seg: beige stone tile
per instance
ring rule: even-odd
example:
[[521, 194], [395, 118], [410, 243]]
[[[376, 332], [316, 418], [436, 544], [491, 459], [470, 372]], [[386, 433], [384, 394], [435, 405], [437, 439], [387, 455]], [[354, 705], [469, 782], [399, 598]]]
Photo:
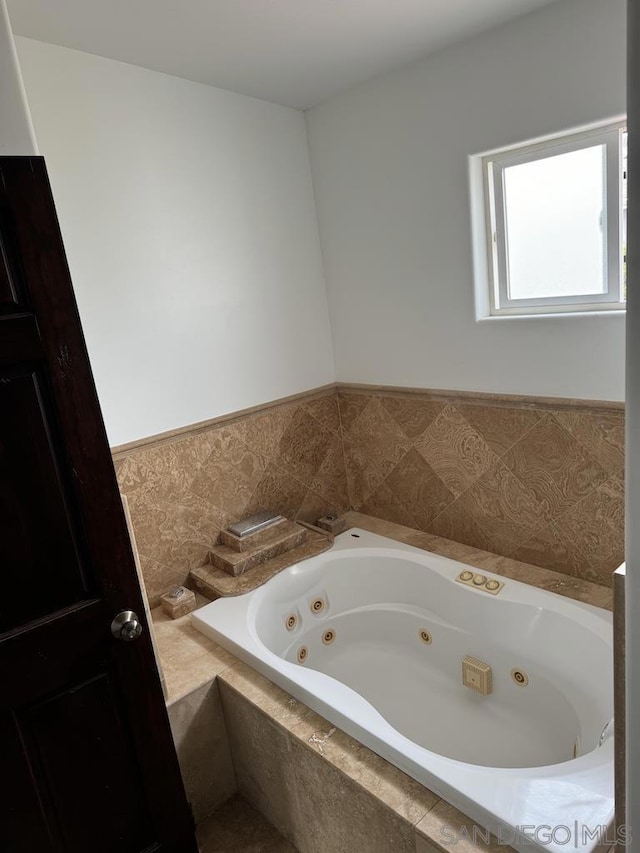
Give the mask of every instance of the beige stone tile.
[[188, 488], [193, 472], [183, 467], [178, 458], [173, 443], [167, 443], [139, 451], [135, 457], [141, 468], [151, 472], [151, 476], [147, 481], [145, 487], [149, 492], [150, 499], [159, 501], [170, 496], [183, 493]]
[[214, 448], [201, 466], [191, 483], [190, 490], [221, 509], [230, 519], [237, 520], [241, 518], [265, 470], [265, 463], [259, 454], [231, 435], [224, 445]]
[[507, 556], [512, 556], [515, 546], [526, 540], [548, 523], [549, 519], [533, 491], [529, 489], [505, 466], [500, 461], [476, 482], [458, 501], [462, 509], [468, 513], [487, 537], [491, 545], [485, 549]]
[[292, 731], [293, 735], [394, 812], [411, 823], [416, 823], [438, 802], [439, 797], [363, 745], [332, 725], [319, 715], [310, 712]]
[[226, 526], [229, 519], [221, 510], [198, 495], [187, 492], [178, 496], [165, 498], [162, 503], [149, 503], [146, 499], [136, 496], [128, 499], [132, 522], [140, 555], [170, 568], [178, 574], [187, 573], [190, 569], [203, 564], [211, 547], [216, 543], [221, 527]]
[[408, 439], [412, 441], [422, 434], [441, 412], [446, 405], [442, 402], [420, 398], [385, 397], [381, 396], [381, 401], [387, 412], [391, 415]]
[[175, 632], [169, 635], [161, 635], [159, 642], [159, 653], [165, 666], [171, 665], [175, 669], [187, 669], [204, 657], [210, 662], [216, 673], [221, 671], [232, 665], [236, 660], [232, 654], [215, 643], [191, 625], [187, 625], [181, 632]]
[[[178, 657], [163, 661], [163, 672], [165, 679], [167, 703], [169, 706], [183, 697], [206, 684], [211, 682], [235, 660], [224, 649], [217, 653], [208, 653], [190, 659], [185, 663]], [[229, 655], [228, 660], [225, 655]]]
[[505, 853], [513, 853], [513, 849], [508, 844], [508, 836], [501, 839], [489, 835], [484, 828], [464, 815], [442, 799], [416, 826], [416, 853], [432, 853], [431, 844], [437, 851], [449, 851], [449, 853]]
[[453, 405], [447, 405], [435, 420], [420, 437], [416, 443], [416, 448], [447, 487], [457, 497], [464, 492], [497, 461], [497, 457], [486, 442]]
[[309, 708], [289, 695], [283, 690], [247, 665], [239, 661], [234, 666], [224, 671], [220, 678], [221, 683], [238, 693], [247, 701], [259, 708], [274, 722], [289, 730], [300, 724], [306, 717], [313, 714]]
[[197, 827], [197, 836], [200, 847], [200, 853], [296, 853], [295, 848], [279, 834], [271, 824], [240, 795], [236, 795]]
[[308, 491], [308, 486], [296, 478], [272, 464], [266, 470], [245, 510], [247, 515], [264, 510], [280, 514], [290, 519], [295, 518]]
[[[191, 629], [191, 621], [190, 614], [173, 619], [158, 606], [152, 612], [152, 616], [154, 624], [154, 628], [158, 636], [182, 632], [187, 628]], [[206, 598], [196, 593], [196, 608], [202, 607], [209, 603]]]
[[344, 512], [350, 505], [345, 468], [345, 460], [342, 439], [336, 436], [329, 446], [324, 460], [315, 474], [310, 481], [310, 485], [313, 491], [325, 497], [334, 507], [338, 508], [339, 513]]
[[375, 516], [403, 525], [413, 527], [418, 527], [418, 524], [411, 514], [399, 501], [387, 485], [383, 482], [378, 487], [374, 493], [365, 501], [361, 508], [362, 512], [370, 515]]
[[625, 418], [623, 413], [588, 412], [572, 410], [564, 410], [554, 413], [555, 418], [581, 443], [592, 456], [596, 458], [608, 473], [621, 479], [624, 475], [625, 455]]
[[229, 749], [219, 693], [216, 684], [212, 681], [172, 704], [168, 710], [171, 727], [186, 792], [197, 824], [210, 814], [236, 791], [237, 787]]
[[357, 443], [346, 438], [344, 444], [345, 466], [350, 506], [356, 509], [360, 509], [369, 496], [376, 490], [383, 481], [383, 477], [374, 463], [365, 453], [363, 448]]
[[296, 841], [297, 832], [302, 822], [300, 815], [299, 790], [295, 773], [293, 750], [293, 740], [287, 731], [260, 709], [220, 678], [219, 685], [231, 753], [239, 791], [286, 838], [297, 846]]
[[396, 422], [386, 410], [379, 400], [374, 398], [367, 405], [352, 424], [349, 433], [349, 438], [354, 444], [358, 445], [363, 454], [372, 461], [382, 476], [388, 475], [409, 449], [410, 443]]
[[548, 527], [539, 531], [516, 550], [512, 557], [516, 560], [540, 566], [585, 579], [594, 582], [602, 582], [599, 573], [591, 567], [587, 558], [575, 544], [552, 521]]
[[324, 428], [328, 429], [335, 434], [340, 435], [341, 431], [340, 412], [339, 414], [337, 395], [334, 393], [321, 397], [304, 404], [305, 411], [317, 420]]
[[159, 603], [161, 595], [175, 587], [183, 585], [187, 581], [188, 574], [183, 567], [173, 568], [163, 565], [139, 553], [141, 571], [150, 608], [156, 607]]
[[296, 516], [296, 520], [316, 525], [317, 520], [328, 514], [339, 515], [344, 511], [344, 506], [339, 506], [309, 489], [300, 507]]
[[611, 585], [611, 575], [624, 560], [624, 518], [625, 508], [623, 483], [615, 478], [607, 481], [583, 500], [557, 519], [558, 527], [570, 537], [585, 554], [590, 563], [600, 574], [603, 583]]
[[182, 496], [178, 502], [170, 506], [165, 518], [159, 526], [159, 531], [164, 541], [170, 543], [168, 554], [171, 566], [183, 565], [189, 569], [202, 565], [210, 549], [217, 543], [220, 529], [227, 526], [230, 520], [228, 516], [215, 505], [190, 491]]
[[306, 853], [342, 853], [361, 850], [370, 853], [414, 853], [414, 825], [382, 804], [377, 799], [319, 755], [298, 741], [293, 741], [292, 756], [298, 799], [299, 818], [297, 846]]
[[607, 478], [605, 471], [552, 416], [548, 415], [542, 419], [518, 442], [503, 457], [502, 462], [525, 485], [534, 493], [538, 501], [548, 515], [554, 517], [568, 509], [591, 492]]
[[233, 440], [242, 440], [243, 430], [240, 423], [231, 425], [218, 425], [212, 426], [200, 432], [172, 442], [172, 447], [175, 454], [177, 464], [193, 476], [212, 454], [219, 457], [224, 455], [227, 445]]
[[496, 405], [468, 404], [458, 403], [456, 407], [468, 422], [484, 439], [496, 455], [500, 457], [527, 433], [538, 421], [544, 413], [533, 408], [500, 406]]
[[442, 537], [438, 536], [433, 536], [428, 549], [434, 553], [473, 566], [480, 566], [483, 560], [489, 561], [508, 560], [509, 558], [502, 557], [478, 548], [474, 546], [465, 544]]
[[347, 435], [351, 428], [354, 422], [362, 412], [372, 398], [372, 395], [366, 394], [341, 393], [337, 394], [338, 400], [338, 406], [343, 434]]
[[492, 540], [480, 524], [479, 525], [462, 503], [461, 498], [454, 502], [429, 525], [426, 532], [440, 537], [444, 540], [451, 540], [464, 546], [483, 549], [485, 551], [491, 551], [494, 546]]
[[387, 477], [386, 484], [407, 510], [420, 528], [425, 530], [433, 520], [453, 502], [454, 496], [416, 449], [411, 449]]
[[[153, 624], [156, 643], [165, 678], [167, 690], [167, 700], [169, 704], [206, 683], [235, 663], [236, 659], [232, 654], [219, 646], [193, 627], [190, 614], [174, 621], [158, 607], [152, 611]], [[207, 603], [203, 596], [196, 595], [198, 607]]]
[[157, 483], [157, 478], [149, 467], [142, 464], [136, 455], [131, 455], [117, 461], [114, 465], [120, 491], [128, 497], [135, 495], [144, 495], [146, 491], [153, 489]]
[[311, 485], [312, 479], [317, 473], [334, 441], [334, 435], [303, 409], [299, 408], [289, 423], [280, 441], [280, 452], [276, 460], [278, 467], [288, 472], [306, 484]]
[[190, 572], [189, 581], [193, 587], [212, 599], [230, 595], [240, 595], [257, 588], [265, 583], [283, 569], [328, 550], [332, 545], [332, 540], [321, 532], [307, 530], [305, 540], [290, 551], [286, 551], [251, 569], [238, 576], [234, 576], [211, 565], [203, 566]]
[[245, 434], [244, 439], [245, 443], [260, 454], [266, 464], [274, 461], [280, 452], [280, 442], [286, 429], [298, 407], [294, 403], [275, 407], [269, 411], [248, 416], [244, 421]]

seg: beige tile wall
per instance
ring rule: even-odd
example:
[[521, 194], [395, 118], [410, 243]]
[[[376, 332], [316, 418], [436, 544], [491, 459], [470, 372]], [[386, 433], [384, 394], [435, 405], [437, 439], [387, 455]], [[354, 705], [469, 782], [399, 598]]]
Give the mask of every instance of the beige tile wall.
[[337, 397], [332, 390], [210, 425], [114, 452], [114, 461], [121, 490], [127, 497], [150, 606], [156, 606], [162, 593], [186, 580], [190, 569], [203, 565], [223, 526], [261, 509], [271, 510], [292, 518], [313, 521], [329, 512], [341, 513], [349, 507]]
[[623, 560], [624, 476], [624, 415], [620, 405], [571, 401], [364, 388], [343, 385], [236, 417], [113, 452], [121, 490], [127, 495], [148, 594], [153, 607], [164, 590], [185, 581], [190, 569], [202, 565], [222, 526], [254, 511], [266, 509], [307, 521], [349, 508], [506, 556], [610, 586], [612, 573]]
[[349, 496], [354, 509], [508, 557], [563, 572], [610, 586], [612, 573], [624, 559], [624, 415], [621, 406], [563, 401], [460, 395], [342, 389], [338, 396], [342, 423]]

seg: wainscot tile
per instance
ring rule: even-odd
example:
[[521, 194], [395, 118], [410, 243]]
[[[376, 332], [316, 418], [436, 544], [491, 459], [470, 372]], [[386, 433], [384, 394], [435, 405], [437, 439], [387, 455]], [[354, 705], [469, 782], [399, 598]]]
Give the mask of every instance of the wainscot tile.
[[408, 510], [420, 529], [425, 530], [433, 520], [453, 502], [454, 496], [417, 450], [411, 449], [388, 476], [385, 482], [404, 507]]
[[382, 476], [386, 476], [407, 452], [410, 445], [408, 440], [396, 422], [386, 410], [378, 399], [372, 399], [363, 410], [353, 423], [349, 432], [349, 436], [352, 441], [359, 445], [366, 457], [372, 461]]
[[496, 455], [500, 457], [518, 441], [523, 438], [530, 429], [535, 426], [543, 413], [536, 409], [474, 404], [463, 404], [457, 403], [457, 408], [465, 419], [484, 439]]
[[583, 449], [571, 434], [561, 426], [550, 414], [542, 419], [518, 442], [503, 457], [502, 462], [524, 484], [534, 493], [538, 501], [549, 516], [556, 517], [585, 497], [607, 478], [607, 474], [599, 463]]
[[413, 398], [387, 397], [382, 396], [381, 401], [387, 412], [391, 415], [408, 439], [412, 441], [425, 431], [446, 406], [443, 402]]
[[372, 398], [370, 395], [360, 394], [338, 393], [338, 404], [342, 430], [345, 437], [350, 430], [352, 425], [367, 405]]
[[416, 448], [428, 463], [452, 494], [457, 497], [463, 493], [497, 461], [497, 457], [486, 442], [453, 405], [447, 405], [440, 414], [416, 442]]

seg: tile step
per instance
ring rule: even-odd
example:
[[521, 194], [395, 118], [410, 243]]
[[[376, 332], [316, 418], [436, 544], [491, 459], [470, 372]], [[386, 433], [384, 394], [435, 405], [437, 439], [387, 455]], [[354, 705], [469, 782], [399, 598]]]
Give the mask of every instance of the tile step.
[[333, 545], [333, 539], [322, 534], [309, 530], [305, 541], [294, 548], [278, 555], [255, 567], [250, 571], [236, 577], [209, 564], [191, 571], [189, 577], [189, 586], [211, 600], [223, 597], [243, 594], [259, 587], [280, 571], [289, 566], [328, 550]]
[[[285, 521], [264, 532], [265, 537], [250, 550], [238, 551], [224, 544], [214, 546], [209, 553], [209, 563], [216, 568], [236, 577], [278, 555], [294, 548], [303, 543], [307, 535], [307, 529], [291, 521]], [[271, 535], [266, 537], [267, 532]]]

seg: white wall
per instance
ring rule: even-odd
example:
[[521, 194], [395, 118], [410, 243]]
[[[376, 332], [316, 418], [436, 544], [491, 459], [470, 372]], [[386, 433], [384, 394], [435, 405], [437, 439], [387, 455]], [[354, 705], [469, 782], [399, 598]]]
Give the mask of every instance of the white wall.
[[0, 0], [0, 155], [30, 155], [37, 154], [37, 147], [27, 104], [19, 65], [17, 59], [15, 45], [7, 10], [5, 0]]
[[624, 317], [507, 319], [475, 323], [467, 161], [470, 155], [621, 114], [625, 109], [625, 0], [563, 0], [537, 12], [358, 87], [307, 113], [313, 175], [319, 216], [338, 379], [342, 381], [618, 400], [624, 397]]
[[334, 367], [304, 119], [301, 112], [64, 48], [17, 37], [18, 54], [41, 152], [46, 158], [103, 413], [112, 446], [334, 381]]

